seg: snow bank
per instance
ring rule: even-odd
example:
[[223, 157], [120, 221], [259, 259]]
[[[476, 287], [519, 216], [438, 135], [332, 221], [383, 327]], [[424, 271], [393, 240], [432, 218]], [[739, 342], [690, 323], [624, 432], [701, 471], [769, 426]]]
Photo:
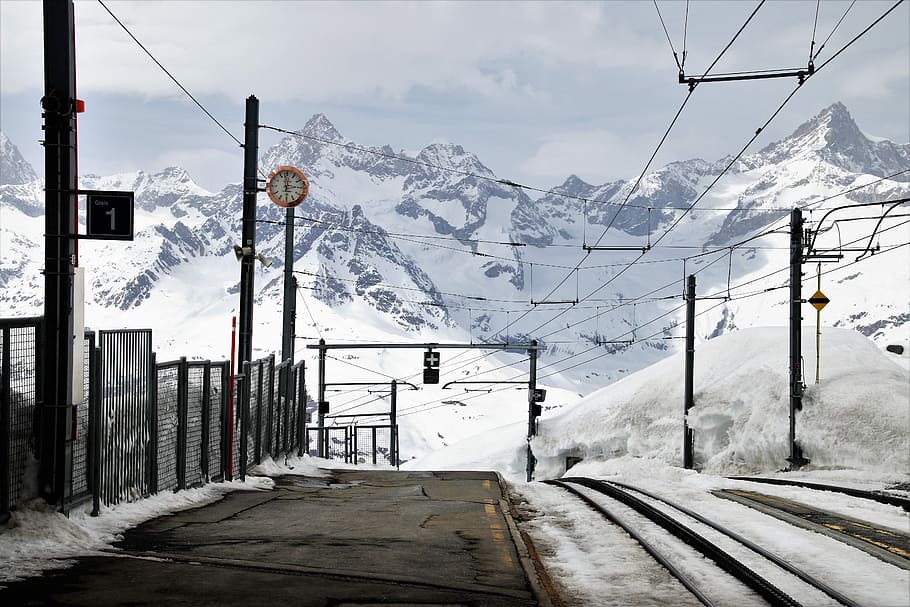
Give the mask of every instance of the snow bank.
[[[814, 468], [852, 468], [878, 472], [885, 479], [905, 480], [910, 470], [910, 373], [892, 361], [872, 342], [854, 331], [823, 328], [821, 384], [809, 383], [796, 421], [797, 439]], [[695, 433], [696, 466], [703, 471], [720, 474], [775, 471], [785, 466], [789, 448], [788, 334], [786, 328], [756, 328], [735, 332], [697, 345], [695, 359], [695, 406], [690, 412], [690, 425]], [[543, 420], [533, 446], [538, 459], [537, 478], [559, 476], [565, 471], [565, 456], [605, 459], [629, 455], [652, 458], [678, 465], [682, 464], [682, 429], [684, 354], [678, 354], [594, 393], [558, 417]], [[804, 367], [814, 369], [815, 329], [804, 330]]]

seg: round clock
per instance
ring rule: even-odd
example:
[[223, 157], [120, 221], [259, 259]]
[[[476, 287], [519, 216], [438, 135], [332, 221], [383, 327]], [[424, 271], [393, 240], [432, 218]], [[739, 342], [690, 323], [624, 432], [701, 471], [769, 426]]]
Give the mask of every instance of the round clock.
[[309, 188], [308, 180], [301, 170], [291, 166], [279, 166], [270, 173], [266, 182], [266, 191], [271, 200], [279, 206], [287, 208], [297, 206], [306, 198]]

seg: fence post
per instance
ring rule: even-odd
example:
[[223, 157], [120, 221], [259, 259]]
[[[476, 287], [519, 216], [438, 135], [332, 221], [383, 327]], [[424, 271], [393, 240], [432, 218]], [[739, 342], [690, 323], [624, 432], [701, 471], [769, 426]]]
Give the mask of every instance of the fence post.
[[158, 491], [158, 377], [157, 358], [156, 353], [152, 352], [151, 357], [150, 394], [150, 405], [148, 413], [149, 417], [149, 429], [150, 433], [149, 444], [149, 489], [151, 494], [156, 494]]
[[287, 361], [283, 369], [283, 381], [279, 373], [279, 381], [281, 385], [281, 389], [279, 392], [279, 400], [284, 394], [284, 403], [283, 414], [284, 424], [282, 430], [282, 451], [286, 454], [292, 445], [289, 445], [289, 435], [290, 413], [292, 405], [293, 384], [290, 361]]
[[5, 326], [2, 330], [2, 360], [0, 360], [0, 524], [6, 523], [10, 517], [10, 469], [12, 462], [10, 455], [10, 444], [9, 440], [11, 423], [10, 410], [10, 372], [11, 368], [10, 355], [10, 329]]
[[211, 408], [211, 361], [205, 361], [203, 376], [202, 410], [201, 421], [202, 426], [201, 431], [201, 446], [200, 461], [202, 472], [203, 482], [207, 484], [210, 480], [209, 467], [209, 448]]
[[92, 492], [92, 507], [91, 516], [96, 517], [100, 515], [101, 487], [101, 435], [102, 423], [101, 400], [101, 350], [99, 346], [91, 350], [90, 376], [89, 429], [89, 452], [91, 456], [89, 460], [90, 470], [90, 484]]
[[250, 403], [251, 385], [250, 379], [251, 364], [248, 360], [243, 363], [243, 370], [241, 391], [241, 434], [240, 457], [240, 480], [244, 483], [248, 457], [249, 412]]
[[177, 454], [176, 460], [177, 470], [177, 490], [181, 490], [186, 489], [186, 459], [187, 437], [188, 411], [188, 365], [186, 357], [181, 357], [178, 368], [178, 384], [177, 388], [178, 402]]
[[298, 457], [303, 456], [304, 452], [306, 439], [306, 402], [305, 379], [305, 363], [301, 362], [297, 367], [299, 375], [298, 380], [299, 390], [297, 395], [298, 421]]
[[230, 473], [231, 467], [230, 463], [233, 456], [230, 438], [230, 434], [233, 422], [232, 416], [230, 410], [230, 401], [233, 389], [232, 383], [233, 377], [231, 370], [231, 362], [227, 361], [222, 364], [222, 370], [221, 374], [222, 382], [220, 410], [221, 414], [219, 427], [221, 448], [221, 469], [222, 479], [228, 481], [232, 480]]
[[[258, 369], [257, 376], [257, 401], [256, 424], [256, 432], [254, 446], [254, 459], [257, 464], [261, 463], [262, 444], [262, 434], [263, 384], [263, 361], [260, 360], [254, 363]], [[270, 408], [267, 412], [267, 419], [271, 412]], [[249, 408], [250, 404], [248, 401], [247, 405]], [[266, 444], [266, 449], [270, 446]]]
[[[280, 406], [276, 410], [275, 377], [275, 354], [270, 354], [268, 361], [268, 386], [267, 390], [268, 414], [268, 423], [266, 428], [267, 442], [267, 451], [270, 456], [275, 456], [279, 448], [278, 439], [280, 427]], [[272, 435], [272, 424], [274, 420], [276, 428], [276, 432]], [[260, 407], [262, 401], [260, 399]]]
[[375, 465], [377, 462], [377, 430], [374, 425], [372, 428], [372, 463]]
[[397, 434], [398, 430], [397, 421], [397, 381], [393, 379], [391, 382], [390, 409], [390, 424], [391, 428], [390, 447], [389, 447], [391, 463], [395, 465], [397, 470], [399, 467], [399, 463], [397, 441]]
[[357, 463], [357, 454], [359, 449], [357, 433], [357, 426], [347, 426], [345, 434], [346, 438], [345, 442], [346, 446], [345, 463]]

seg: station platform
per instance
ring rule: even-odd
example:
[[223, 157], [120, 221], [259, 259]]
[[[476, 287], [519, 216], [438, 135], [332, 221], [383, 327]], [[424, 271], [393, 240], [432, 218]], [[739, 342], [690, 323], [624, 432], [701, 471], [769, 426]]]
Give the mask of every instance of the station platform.
[[508, 493], [497, 474], [490, 472], [415, 472], [334, 470], [326, 477], [280, 476], [271, 491], [235, 491], [213, 504], [154, 519], [126, 532], [110, 555], [79, 558], [75, 566], [12, 584], [0, 592], [2, 605], [295, 605], [316, 607], [433, 605], [438, 606], [531, 607], [552, 605], [529, 551], [511, 517]]

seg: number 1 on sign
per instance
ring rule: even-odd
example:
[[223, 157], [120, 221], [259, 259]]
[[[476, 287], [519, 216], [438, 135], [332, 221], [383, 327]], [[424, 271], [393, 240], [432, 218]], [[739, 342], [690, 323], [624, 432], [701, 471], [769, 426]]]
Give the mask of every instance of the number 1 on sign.
[[110, 228], [112, 232], [115, 230], [115, 224], [116, 226], [115, 217], [115, 210], [114, 208], [110, 208], [106, 213], [106, 215], [109, 215], [111, 219]]

